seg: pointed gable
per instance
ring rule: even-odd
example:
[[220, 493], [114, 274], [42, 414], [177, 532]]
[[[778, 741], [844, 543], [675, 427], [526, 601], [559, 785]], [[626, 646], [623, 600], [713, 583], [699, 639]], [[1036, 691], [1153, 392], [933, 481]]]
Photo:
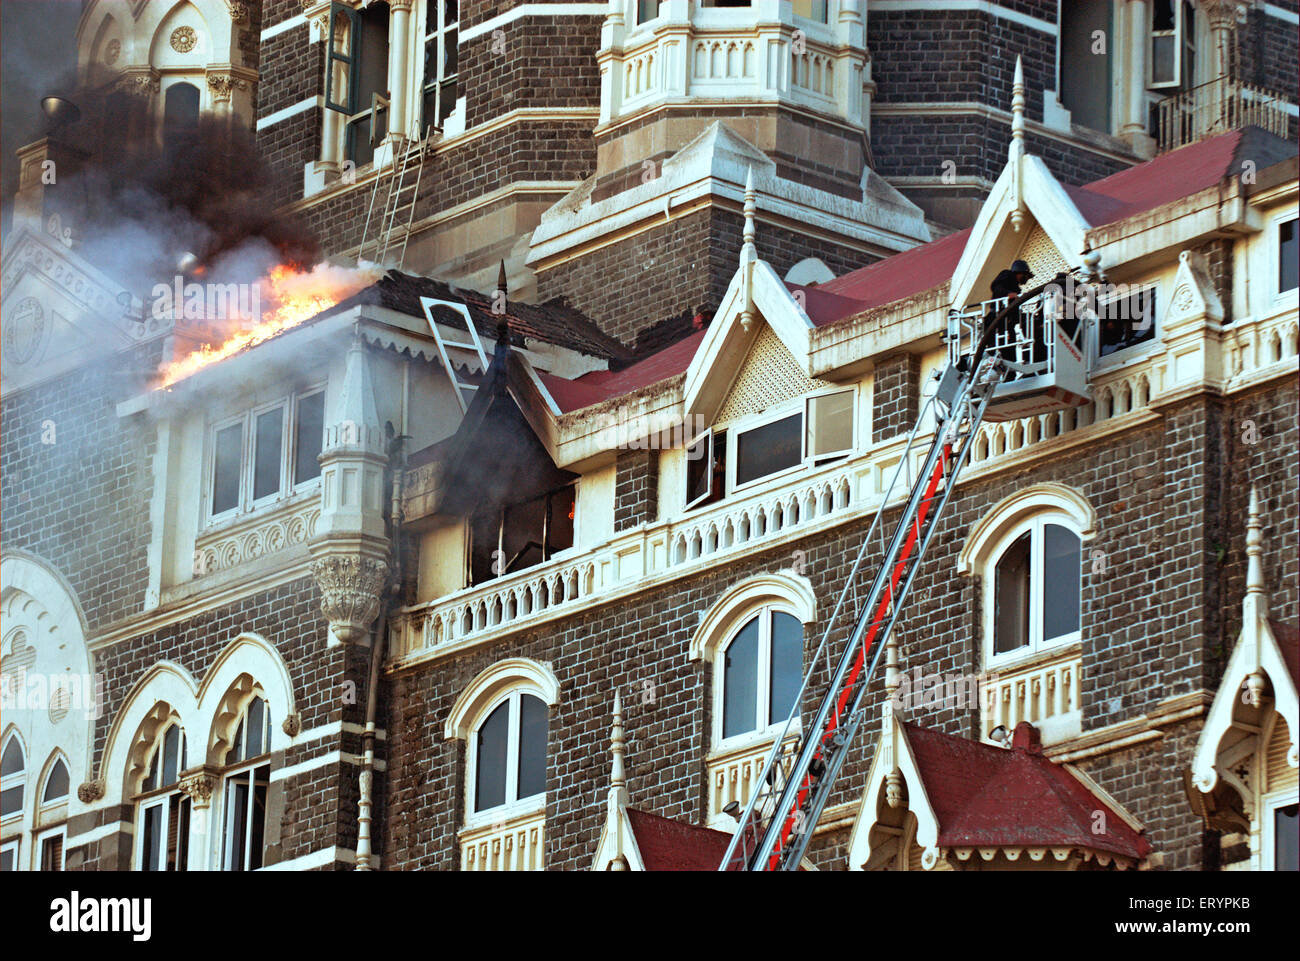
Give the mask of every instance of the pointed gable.
[[762, 323], [730, 390], [714, 418], [715, 423], [721, 423], [759, 412], [823, 386], [825, 382], [809, 377], [803, 372], [777, 334], [766, 324]]

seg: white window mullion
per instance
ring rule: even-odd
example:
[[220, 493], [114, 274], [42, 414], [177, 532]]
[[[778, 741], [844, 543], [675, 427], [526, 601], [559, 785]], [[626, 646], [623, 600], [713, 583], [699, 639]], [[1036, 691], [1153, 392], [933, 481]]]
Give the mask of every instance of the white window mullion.
[[507, 730], [507, 746], [505, 754], [506, 772], [505, 795], [504, 802], [507, 807], [517, 801], [518, 784], [517, 771], [518, 765], [521, 712], [519, 692], [512, 692], [509, 697], [508, 725]]
[[1036, 652], [1041, 648], [1043, 640], [1044, 621], [1043, 617], [1044, 587], [1044, 545], [1045, 529], [1041, 519], [1035, 519], [1031, 531], [1030, 556], [1030, 602], [1029, 645], [1030, 650]]
[[770, 714], [771, 662], [771, 635], [772, 615], [770, 609], [762, 612], [760, 616], [759, 633], [757, 646], [758, 670], [756, 697], [756, 731], [765, 730], [768, 726], [768, 718]]

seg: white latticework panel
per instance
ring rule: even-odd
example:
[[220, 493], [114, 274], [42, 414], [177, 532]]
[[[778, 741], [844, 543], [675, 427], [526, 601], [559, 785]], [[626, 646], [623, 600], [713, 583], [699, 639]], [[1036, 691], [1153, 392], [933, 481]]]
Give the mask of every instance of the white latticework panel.
[[1029, 265], [1034, 275], [1032, 286], [1047, 282], [1059, 272], [1067, 271], [1070, 267], [1040, 224], [1035, 226], [1026, 238], [1017, 258], [1025, 260]]
[[715, 420], [719, 424], [741, 417], [760, 412], [789, 399], [800, 396], [826, 384], [805, 375], [778, 336], [768, 326], [764, 325], [757, 336], [729, 394]]

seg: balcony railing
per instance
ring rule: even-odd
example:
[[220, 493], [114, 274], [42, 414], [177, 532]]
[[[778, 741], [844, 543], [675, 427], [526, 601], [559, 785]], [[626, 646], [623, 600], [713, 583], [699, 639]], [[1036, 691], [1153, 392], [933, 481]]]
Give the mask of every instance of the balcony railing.
[[1081, 729], [1081, 712], [1079, 700], [1079, 677], [1081, 666], [1081, 648], [1076, 643], [1045, 659], [1040, 659], [1019, 668], [999, 669], [996, 676], [985, 686], [982, 723], [982, 733], [986, 738], [993, 729], [1002, 724], [1009, 733], [1022, 721], [1028, 721], [1040, 729], [1044, 743], [1052, 743], [1078, 734]]
[[1156, 104], [1156, 134], [1159, 152], [1173, 150], [1199, 140], [1248, 126], [1257, 126], [1280, 137], [1287, 138], [1289, 127], [1288, 101], [1264, 88], [1228, 78], [1218, 78], [1165, 99]]
[[[740, 810], [744, 809], [761, 774], [774, 738], [767, 738], [757, 743], [746, 745], [738, 749], [714, 752], [707, 761], [709, 792], [708, 826], [720, 829], [734, 829], [735, 824], [724, 810], [731, 801], [737, 802]], [[788, 775], [799, 738], [796, 734], [787, 737], [782, 750], [782, 763]]]
[[544, 869], [544, 833], [545, 809], [523, 816], [463, 831], [461, 837], [462, 858], [461, 871], [539, 871]]

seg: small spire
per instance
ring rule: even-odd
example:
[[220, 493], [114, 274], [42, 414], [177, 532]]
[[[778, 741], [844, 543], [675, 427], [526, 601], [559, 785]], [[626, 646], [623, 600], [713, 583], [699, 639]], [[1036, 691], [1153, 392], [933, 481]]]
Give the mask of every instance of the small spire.
[[506, 295], [508, 291], [507, 284], [507, 277], [504, 259], [501, 259], [500, 262], [497, 283], [497, 288], [502, 295]]
[[625, 753], [625, 745], [623, 725], [621, 711], [621, 694], [616, 690], [614, 701], [611, 741], [612, 766], [611, 775], [611, 791], [619, 791], [625, 788], [626, 781], [624, 757]]
[[1246, 540], [1246, 551], [1248, 562], [1246, 581], [1246, 595], [1262, 596], [1265, 591], [1265, 586], [1262, 561], [1262, 530], [1260, 504], [1256, 488], [1252, 485], [1249, 504]]
[[1012, 139], [1011, 150], [1013, 154], [1023, 154], [1024, 150], [1026, 97], [1022, 61], [1018, 54], [1016, 61], [1013, 84], [1012, 109]]
[[756, 208], [756, 197], [753, 178], [753, 170], [752, 165], [747, 168], [747, 176], [744, 193], [744, 220], [743, 243], [741, 258], [742, 264], [757, 259], [755, 218]]

